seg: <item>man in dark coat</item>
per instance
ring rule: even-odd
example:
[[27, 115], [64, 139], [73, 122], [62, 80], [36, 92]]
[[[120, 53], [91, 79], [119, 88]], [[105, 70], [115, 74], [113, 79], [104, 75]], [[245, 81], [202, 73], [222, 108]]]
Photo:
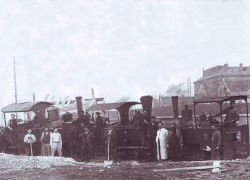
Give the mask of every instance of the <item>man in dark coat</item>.
[[[104, 130], [103, 138], [105, 141], [105, 146], [106, 158], [108, 157], [108, 153], [111, 154], [113, 154], [114, 160], [114, 162], [117, 162], [118, 161], [117, 152], [117, 137], [116, 132], [111, 125], [109, 125], [107, 130]], [[109, 153], [108, 151], [109, 148]]]
[[171, 129], [169, 131], [168, 136], [169, 142], [168, 140], [169, 144], [169, 152], [171, 160], [175, 162], [180, 160], [181, 158], [181, 149], [183, 145], [183, 140], [182, 135], [180, 129], [176, 128], [175, 122], [171, 124]]
[[139, 113], [141, 112], [139, 111], [138, 110], [134, 116], [135, 122], [135, 126], [140, 127], [141, 136], [142, 142], [142, 146], [146, 146], [146, 125], [143, 114]]
[[211, 145], [211, 156], [212, 160], [220, 160], [219, 153], [219, 148], [221, 144], [222, 140], [222, 137], [220, 131], [218, 129], [218, 125], [214, 125], [210, 127], [214, 130], [212, 134]]
[[156, 144], [155, 141], [157, 135], [157, 131], [158, 129], [156, 125], [155, 118], [156, 117], [152, 117], [151, 120], [152, 121], [148, 123], [147, 133], [148, 135], [148, 144], [149, 148], [148, 151], [150, 154], [151, 160], [156, 160], [156, 154], [154, 152], [154, 148]]
[[11, 114], [11, 118], [8, 123], [8, 127], [9, 126], [13, 129], [17, 129], [17, 120], [15, 118], [15, 114]]
[[69, 142], [70, 153], [70, 157], [74, 159], [78, 158], [77, 157], [77, 151], [79, 144], [79, 135], [78, 126], [75, 124], [73, 127], [73, 128], [70, 133], [69, 136], [70, 144]]
[[100, 149], [100, 148], [102, 145], [102, 136], [104, 125], [102, 118], [103, 117], [101, 117], [99, 112], [96, 112], [97, 117], [96, 118], [96, 133], [95, 131], [96, 139], [96, 144], [97, 142], [96, 146], [99, 151]]
[[89, 131], [89, 128], [87, 127], [85, 127], [85, 132], [80, 135], [81, 141], [81, 160], [85, 162], [87, 162], [94, 157], [93, 155], [93, 151], [95, 138], [93, 133]]
[[7, 138], [5, 132], [4, 131], [4, 127], [1, 127], [0, 132], [0, 153], [6, 153]]

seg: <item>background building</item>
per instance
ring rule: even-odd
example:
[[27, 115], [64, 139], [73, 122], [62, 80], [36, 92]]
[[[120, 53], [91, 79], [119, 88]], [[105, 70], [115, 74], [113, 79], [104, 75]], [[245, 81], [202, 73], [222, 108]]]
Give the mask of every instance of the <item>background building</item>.
[[203, 77], [198, 80], [194, 82], [194, 94], [195, 98], [220, 96], [237, 95], [250, 95], [250, 67], [244, 67], [242, 63], [237, 67], [229, 67], [227, 63], [223, 66], [219, 66], [213, 67], [204, 71], [203, 69]]

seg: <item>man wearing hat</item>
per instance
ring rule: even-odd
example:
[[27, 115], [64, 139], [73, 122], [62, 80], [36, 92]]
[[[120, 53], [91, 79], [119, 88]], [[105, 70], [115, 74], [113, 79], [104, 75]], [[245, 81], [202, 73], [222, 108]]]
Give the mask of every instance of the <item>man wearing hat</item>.
[[[108, 157], [108, 153], [113, 154], [114, 160], [114, 161], [116, 164], [118, 160], [117, 153], [117, 137], [116, 132], [111, 125], [109, 125], [107, 130], [105, 129], [104, 131], [103, 138], [105, 141], [105, 146], [106, 158]], [[109, 149], [109, 153], [108, 151]]]
[[34, 147], [34, 145], [32, 145], [36, 142], [36, 138], [32, 133], [31, 135], [32, 131], [30, 128], [28, 131], [28, 135], [27, 133], [24, 138], [24, 142], [26, 146], [26, 154], [25, 154], [26, 156], [33, 155]]
[[225, 127], [235, 127], [236, 125], [236, 120], [237, 122], [240, 118], [238, 114], [235, 109], [235, 101], [230, 101], [230, 106], [225, 109], [220, 113], [216, 114], [215, 117], [221, 115], [226, 114], [226, 116], [224, 124]]
[[93, 154], [94, 144], [95, 138], [93, 133], [91, 131], [90, 133], [89, 127], [85, 126], [85, 132], [81, 134], [80, 133], [81, 145], [81, 159], [82, 161], [87, 162], [94, 157]]
[[183, 141], [182, 134], [180, 130], [175, 123], [173, 123], [171, 124], [171, 128], [168, 132], [169, 151], [169, 153], [171, 160], [175, 162], [181, 160], [181, 149], [183, 146]]
[[221, 144], [222, 140], [221, 134], [219, 130], [218, 129], [218, 125], [213, 125], [210, 127], [214, 130], [213, 131], [211, 139], [211, 159], [214, 160], [220, 160], [219, 155], [219, 148]]
[[101, 117], [99, 112], [96, 112], [97, 117], [96, 118], [96, 140], [97, 146], [96, 146], [98, 149], [99, 150], [102, 143], [102, 137], [101, 139], [103, 130], [104, 127], [104, 124], [102, 118], [103, 117]]

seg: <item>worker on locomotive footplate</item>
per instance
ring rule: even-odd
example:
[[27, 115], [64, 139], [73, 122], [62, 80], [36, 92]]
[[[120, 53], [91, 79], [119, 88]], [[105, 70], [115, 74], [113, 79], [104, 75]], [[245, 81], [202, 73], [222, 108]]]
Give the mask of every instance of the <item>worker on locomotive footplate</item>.
[[27, 133], [24, 138], [24, 142], [26, 146], [26, 154], [24, 155], [28, 156], [32, 155], [33, 157], [34, 153], [33, 155], [34, 151], [34, 144], [36, 141], [36, 137], [32, 134], [32, 130], [30, 128], [28, 131], [28, 135]]
[[153, 116], [152, 115], [151, 120], [148, 124], [147, 132], [148, 138], [148, 147], [149, 147], [148, 151], [150, 158], [151, 162], [152, 161], [156, 160], [156, 154], [154, 150], [155, 144], [156, 146], [155, 141], [157, 134], [158, 127], [156, 121], [155, 123], [156, 118]]
[[[78, 126], [79, 125], [75, 124], [74, 123], [73, 128], [70, 133], [69, 136], [70, 144], [69, 142], [70, 153], [70, 157], [76, 160], [78, 157], [77, 153], [78, 155], [78, 152], [77, 151], [79, 147], [79, 133], [80, 133], [78, 129]], [[84, 127], [84, 123], [82, 123], [83, 125], [83, 129]]]
[[222, 140], [222, 137], [220, 131], [218, 129], [219, 125], [213, 125], [210, 127], [214, 130], [213, 131], [211, 138], [211, 159], [214, 160], [220, 160], [219, 153], [219, 148], [221, 144]]
[[109, 125], [107, 130], [104, 130], [103, 137], [103, 138], [105, 142], [105, 148], [106, 160], [108, 157], [108, 152], [111, 155], [113, 155], [114, 161], [114, 163], [117, 163], [118, 159], [117, 154], [117, 135], [115, 130], [112, 125]]
[[142, 147], [146, 146], [146, 134], [147, 136], [146, 131], [146, 125], [144, 117], [143, 113], [142, 115], [140, 111], [136, 111], [136, 112], [133, 118], [135, 122], [135, 126], [140, 127], [141, 136], [142, 140]]
[[226, 114], [226, 117], [224, 121], [224, 126], [227, 127], [236, 127], [236, 120], [237, 122], [240, 118], [235, 108], [235, 101], [230, 101], [230, 106], [225, 109], [220, 113], [216, 114], [215, 117], [219, 116], [220, 115]]
[[6, 153], [7, 139], [6, 135], [4, 131], [4, 127], [2, 126], [1, 125], [0, 134], [0, 153]]
[[15, 118], [15, 114], [11, 114], [11, 118], [8, 123], [8, 126], [12, 128], [13, 129], [17, 129], [17, 120]]
[[177, 161], [181, 160], [181, 150], [183, 146], [183, 139], [182, 134], [180, 130], [175, 123], [173, 123], [171, 124], [171, 128], [168, 132], [169, 151], [169, 153], [170, 157], [173, 162], [177, 162]]
[[42, 144], [41, 151], [41, 155], [44, 156], [51, 156], [51, 152], [50, 141], [51, 131], [50, 133], [48, 127], [45, 127], [44, 131], [41, 136], [41, 146]]
[[96, 135], [95, 133], [96, 139], [96, 148], [97, 148], [96, 150], [100, 152], [100, 148], [102, 147], [102, 141], [103, 143], [102, 138], [103, 130], [105, 125], [103, 121], [101, 115], [100, 117], [100, 112], [96, 112], [97, 117], [96, 118]]
[[80, 139], [81, 145], [80, 143], [81, 151], [81, 161], [87, 162], [92, 159], [94, 158], [94, 150], [95, 138], [93, 133], [91, 131], [90, 133], [89, 127], [85, 126], [85, 132], [80, 134]]

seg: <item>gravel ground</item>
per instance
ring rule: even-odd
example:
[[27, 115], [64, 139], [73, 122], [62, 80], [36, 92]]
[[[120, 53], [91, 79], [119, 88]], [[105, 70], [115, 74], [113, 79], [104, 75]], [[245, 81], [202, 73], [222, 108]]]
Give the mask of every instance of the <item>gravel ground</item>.
[[110, 166], [104, 166], [102, 159], [97, 159], [93, 162], [87, 163], [80, 163], [70, 158], [56, 157], [37, 157], [17, 156], [4, 154], [0, 154], [0, 179], [51, 179], [55, 180], [60, 179], [60, 180], [69, 179], [122, 179], [126, 180], [131, 179], [155, 179], [153, 180], [162, 179], [234, 179], [249, 179], [250, 175], [250, 162], [248, 159], [231, 161], [221, 161], [221, 165], [225, 166], [220, 170], [226, 170], [219, 173], [212, 173], [210, 168], [206, 170], [180, 171], [170, 171], [156, 172], [153, 170], [189, 167], [211, 166], [214, 162], [210, 161], [177, 162], [155, 162], [139, 163], [135, 161], [123, 161], [118, 164], [120, 165]]

